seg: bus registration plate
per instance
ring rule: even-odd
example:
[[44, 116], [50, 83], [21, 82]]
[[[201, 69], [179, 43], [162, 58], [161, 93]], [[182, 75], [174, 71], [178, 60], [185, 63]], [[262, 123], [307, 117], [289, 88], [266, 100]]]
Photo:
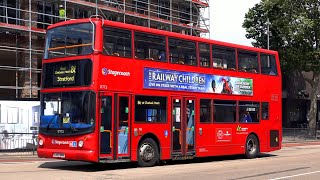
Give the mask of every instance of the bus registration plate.
[[65, 158], [65, 154], [63, 153], [53, 153], [53, 157], [58, 158]]

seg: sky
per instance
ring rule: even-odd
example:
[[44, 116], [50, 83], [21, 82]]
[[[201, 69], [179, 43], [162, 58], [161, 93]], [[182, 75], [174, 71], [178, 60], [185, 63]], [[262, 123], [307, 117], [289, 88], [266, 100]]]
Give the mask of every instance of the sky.
[[247, 39], [245, 36], [246, 33], [244, 28], [242, 28], [242, 24], [244, 20], [245, 13], [256, 4], [260, 2], [260, 0], [209, 0], [210, 6], [210, 38], [216, 40], [243, 45], [252, 46], [251, 43], [252, 40]]

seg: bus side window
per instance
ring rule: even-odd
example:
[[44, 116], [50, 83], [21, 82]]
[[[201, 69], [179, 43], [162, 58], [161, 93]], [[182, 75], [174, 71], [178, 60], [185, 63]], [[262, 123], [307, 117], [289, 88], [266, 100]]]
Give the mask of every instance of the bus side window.
[[148, 123], [162, 123], [167, 122], [167, 99], [166, 97], [154, 96], [135, 96], [135, 122]]
[[260, 72], [259, 70], [258, 57], [257, 53], [252, 52], [248, 52], [240, 51], [238, 53], [238, 67], [239, 71], [246, 72], [254, 73], [258, 73]]
[[170, 60], [170, 62], [173, 63], [190, 65], [197, 66], [196, 49], [196, 44], [195, 42], [183, 40], [179, 39], [169, 38]]
[[259, 103], [255, 102], [248, 102], [240, 101], [239, 104], [239, 122], [242, 123], [258, 123], [259, 121], [259, 112], [260, 114], [259, 107]]
[[218, 69], [235, 70], [236, 70], [236, 64], [235, 53], [235, 49], [218, 46], [213, 45], [212, 48], [213, 63], [213, 67]]
[[200, 123], [208, 123], [212, 122], [212, 100], [208, 99], [201, 99], [200, 102]]
[[262, 111], [262, 120], [268, 120], [269, 118], [269, 103], [267, 102], [263, 102], [261, 103]]
[[131, 37], [131, 31], [108, 27], [104, 27], [104, 39], [103, 46], [104, 44], [103, 50], [104, 48], [103, 53], [106, 55], [116, 56], [125, 57], [130, 57], [132, 56]]
[[199, 43], [199, 49], [200, 65], [202, 67], [210, 67], [211, 63], [210, 65], [210, 45], [208, 44]]
[[214, 122], [219, 123], [235, 123], [236, 121], [236, 101], [220, 100], [214, 100], [214, 113], [213, 111], [214, 117]]
[[260, 55], [261, 67], [261, 72], [262, 74], [271, 75], [277, 76], [278, 75], [277, 68], [276, 60], [274, 55], [270, 55], [262, 54]]
[[140, 59], [144, 59], [158, 61], [166, 62], [166, 40], [164, 36], [153, 35], [139, 32], [135, 32], [135, 58]]

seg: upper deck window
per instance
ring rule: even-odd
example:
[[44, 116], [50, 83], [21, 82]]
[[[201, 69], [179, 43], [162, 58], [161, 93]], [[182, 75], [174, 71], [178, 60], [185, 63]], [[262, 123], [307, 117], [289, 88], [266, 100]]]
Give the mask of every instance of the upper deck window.
[[161, 36], [148, 34], [144, 33], [136, 32], [135, 35], [135, 58], [141, 59], [145, 59], [159, 61], [165, 62], [166, 60], [166, 41], [165, 37]]
[[169, 38], [170, 60], [171, 63], [175, 63], [191, 65], [197, 66], [196, 51], [196, 44], [195, 42], [183, 40], [179, 39]]
[[271, 55], [261, 54], [260, 58], [261, 64], [261, 72], [262, 74], [275, 75], [275, 76], [278, 75], [277, 70], [277, 68], [275, 56]]
[[132, 57], [131, 37], [131, 31], [108, 27], [104, 27], [104, 49], [103, 53], [107, 55], [117, 56], [124, 57]]
[[212, 46], [213, 60], [213, 67], [215, 68], [231, 70], [236, 70], [236, 64], [235, 53], [235, 49], [218, 46]]
[[208, 44], [199, 43], [199, 48], [200, 62], [200, 66], [203, 67], [210, 67], [210, 45]]
[[239, 71], [255, 73], [259, 73], [259, 70], [258, 57], [257, 53], [249, 52], [240, 51], [238, 54], [238, 58], [239, 64], [238, 69], [239, 67]]
[[46, 40], [45, 59], [60, 57], [70, 56], [83, 55], [91, 54], [93, 50], [92, 48], [93, 44], [93, 25], [90, 23], [85, 23], [81, 24], [76, 24], [57, 27], [52, 29], [48, 30]]

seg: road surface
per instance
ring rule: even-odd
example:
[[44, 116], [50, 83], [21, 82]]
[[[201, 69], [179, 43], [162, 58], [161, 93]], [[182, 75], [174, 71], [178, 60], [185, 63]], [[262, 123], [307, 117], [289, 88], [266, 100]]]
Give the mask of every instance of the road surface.
[[234, 156], [207, 158], [199, 160], [187, 161], [181, 161], [167, 162], [165, 165], [148, 168], [141, 168], [131, 163], [98, 165], [82, 162], [70, 162], [58, 160], [39, 161], [35, 160], [25, 161], [4, 161], [0, 162], [0, 179], [5, 180], [23, 180], [30, 179], [34, 180], [39, 179], [43, 180], [56, 179], [77, 179], [140, 179], [150, 180], [159, 179], [163, 179], [167, 180], [172, 179], [177, 180], [199, 179], [203, 180], [208, 179], [208, 180], [217, 179], [241, 180], [272, 179], [276, 180], [281, 179], [301, 179], [316, 180], [320, 179], [320, 145], [311, 145], [307, 146], [298, 146], [286, 147], [279, 151], [273, 152], [269, 154], [262, 154], [258, 159], [245, 159], [241, 156]]

